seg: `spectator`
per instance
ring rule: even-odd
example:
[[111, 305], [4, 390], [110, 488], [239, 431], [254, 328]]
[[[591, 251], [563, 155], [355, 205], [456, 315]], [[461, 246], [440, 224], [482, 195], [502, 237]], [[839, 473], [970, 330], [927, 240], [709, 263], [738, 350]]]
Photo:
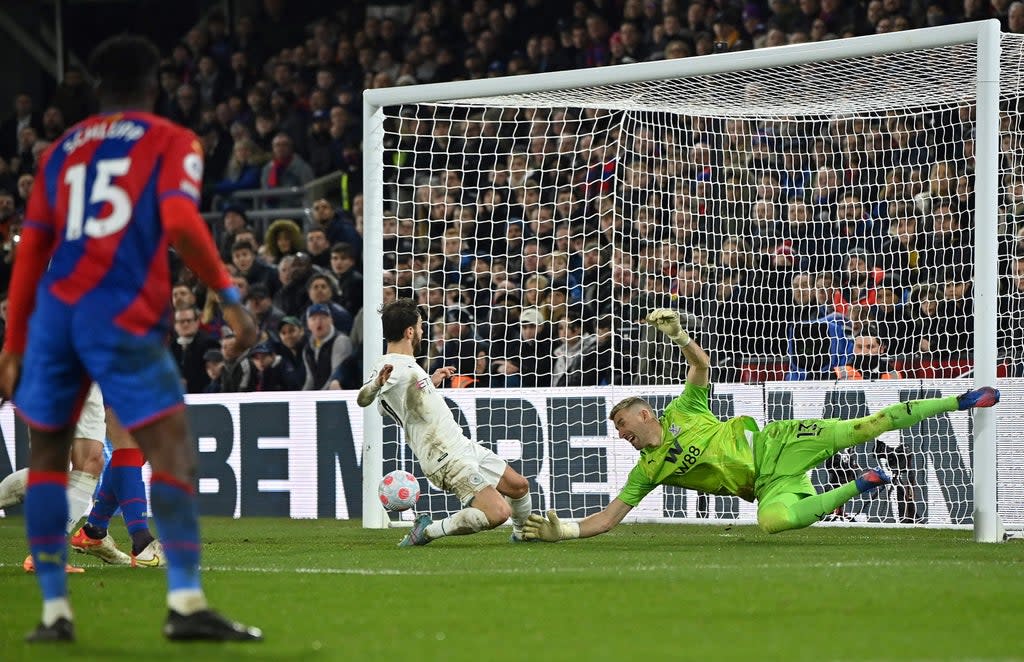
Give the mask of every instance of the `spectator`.
[[51, 142], [59, 138], [67, 128], [62, 111], [57, 106], [50, 106], [43, 112], [42, 119], [42, 125], [40, 133], [40, 137], [46, 141]]
[[197, 298], [191, 287], [187, 283], [179, 282], [174, 284], [171, 294], [172, 304], [172, 309], [176, 311], [189, 308], [193, 308], [197, 306]]
[[353, 315], [357, 314], [362, 308], [363, 296], [363, 278], [361, 273], [355, 269], [358, 255], [353, 246], [342, 241], [333, 245], [331, 249], [330, 262], [331, 274], [335, 277], [338, 287], [338, 303]]
[[266, 285], [260, 283], [250, 287], [244, 298], [246, 307], [255, 319], [262, 339], [278, 340], [278, 334], [280, 323], [285, 316], [284, 312], [273, 305], [270, 292]]
[[293, 255], [305, 250], [305, 244], [300, 226], [295, 222], [289, 219], [277, 219], [267, 228], [264, 244], [266, 248], [268, 261], [272, 264], [277, 264], [284, 255]]
[[205, 356], [208, 351], [218, 347], [217, 341], [199, 327], [200, 311], [194, 307], [175, 308], [174, 315], [174, 337], [171, 346], [171, 351], [178, 366], [184, 390], [188, 393], [199, 393], [204, 392], [209, 383], [209, 377], [207, 373]]
[[273, 268], [267, 265], [257, 258], [255, 247], [248, 241], [240, 239], [231, 248], [231, 263], [237, 270], [237, 274], [245, 278], [251, 289], [254, 286], [262, 286], [272, 293], [277, 291], [279, 285]]
[[309, 333], [309, 342], [303, 353], [306, 375], [303, 390], [321, 390], [329, 387], [330, 377], [339, 366], [352, 355], [352, 343], [348, 336], [335, 329], [329, 308], [322, 304], [314, 304], [308, 309], [306, 322]]
[[253, 368], [255, 372], [253, 388], [254, 391], [279, 391], [284, 390], [284, 383], [283, 370], [280, 357], [277, 357], [271, 343], [267, 342], [261, 342], [251, 348], [249, 353], [251, 358]]
[[17, 155], [21, 137], [24, 129], [31, 128], [35, 130], [37, 135], [42, 133], [42, 118], [39, 112], [34, 109], [32, 97], [24, 92], [15, 96], [12, 114], [0, 124], [0, 158], [9, 159]]
[[558, 321], [560, 342], [555, 343], [553, 350], [553, 363], [551, 375], [552, 387], [582, 385], [584, 381], [584, 366], [593, 367], [596, 360], [594, 354], [597, 344], [597, 337], [586, 330], [586, 325], [578, 314], [572, 314]]
[[254, 368], [250, 359], [250, 350], [239, 352], [236, 347], [236, 338], [230, 327], [225, 325], [221, 334], [221, 351], [225, 359], [220, 378], [220, 393], [227, 393], [250, 392], [254, 387]]
[[293, 256], [284, 256], [278, 266], [279, 278], [283, 286], [274, 294], [274, 305], [281, 309], [285, 314], [302, 318], [306, 309], [310, 304], [306, 283], [313, 272], [312, 264], [307, 254], [303, 253], [298, 253]]
[[341, 242], [349, 243], [358, 254], [361, 250], [362, 240], [361, 236], [354, 226], [352, 216], [341, 210], [336, 210], [333, 204], [323, 197], [314, 201], [312, 208], [311, 219], [316, 225], [324, 230], [328, 241], [332, 245]]
[[331, 266], [330, 251], [330, 244], [323, 229], [315, 227], [307, 230], [305, 237], [305, 245], [308, 252], [315, 267], [318, 267], [324, 270], [329, 270]]
[[220, 254], [223, 261], [229, 263], [232, 259], [232, 254], [234, 245], [237, 239], [237, 234], [245, 228], [248, 228], [248, 221], [245, 209], [236, 205], [230, 205], [223, 210], [222, 214], [221, 223], [222, 227], [218, 244]]
[[244, 138], [234, 143], [231, 157], [224, 172], [223, 178], [215, 184], [213, 191], [218, 195], [228, 197], [237, 191], [251, 190], [260, 188], [260, 175], [263, 162], [266, 158], [258, 151], [254, 142], [248, 138]]
[[286, 316], [281, 321], [279, 328], [279, 340], [276, 350], [280, 364], [283, 390], [301, 390], [305, 384], [306, 372], [304, 358], [304, 352], [307, 343], [303, 324], [298, 318], [291, 316]]
[[219, 393], [221, 388], [221, 377], [224, 367], [224, 358], [220, 349], [208, 349], [203, 356], [205, 371], [209, 382], [202, 392], [207, 393]]
[[[441, 335], [434, 338], [435, 348], [435, 355], [428, 371], [431, 374], [441, 367], [451, 367], [455, 369], [455, 374], [451, 380], [454, 387], [457, 382], [472, 381], [476, 373], [476, 359], [481, 339], [475, 334], [474, 321], [469, 311], [461, 307], [452, 307], [445, 312], [443, 331]], [[455, 377], [463, 378], [457, 381]]]
[[894, 367], [894, 362], [885, 345], [875, 334], [865, 334], [854, 337], [851, 360], [847, 365], [834, 368], [834, 372], [837, 379], [897, 379], [902, 376]]
[[272, 159], [263, 168], [261, 175], [261, 188], [268, 189], [283, 187], [301, 187], [308, 183], [315, 177], [308, 163], [300, 156], [295, 153], [293, 141], [289, 135], [283, 131], [277, 133], [273, 138], [272, 145]]
[[336, 293], [336, 284], [332, 276], [324, 273], [316, 272], [307, 280], [307, 291], [311, 305], [322, 304], [328, 308], [335, 328], [342, 333], [347, 335], [351, 332], [353, 321], [352, 315], [335, 301]]
[[51, 105], [59, 109], [66, 125], [71, 126], [77, 123], [86, 117], [97, 112], [98, 104], [92, 85], [86, 80], [82, 70], [74, 66], [70, 66], [65, 69], [64, 78], [58, 85]]

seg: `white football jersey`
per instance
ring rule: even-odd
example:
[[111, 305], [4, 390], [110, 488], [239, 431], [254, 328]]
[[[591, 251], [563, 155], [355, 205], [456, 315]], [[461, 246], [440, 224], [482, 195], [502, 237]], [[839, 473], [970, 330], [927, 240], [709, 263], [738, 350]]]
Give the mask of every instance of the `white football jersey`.
[[434, 386], [430, 377], [416, 362], [413, 356], [391, 353], [382, 356], [374, 365], [370, 375], [370, 381], [375, 380], [383, 365], [390, 363], [393, 367], [391, 375], [378, 394], [378, 410], [395, 420], [404, 430], [405, 439], [419, 462], [424, 473], [430, 475], [453, 457], [461, 455], [475, 443], [464, 436], [461, 428], [455, 420], [447, 404]]

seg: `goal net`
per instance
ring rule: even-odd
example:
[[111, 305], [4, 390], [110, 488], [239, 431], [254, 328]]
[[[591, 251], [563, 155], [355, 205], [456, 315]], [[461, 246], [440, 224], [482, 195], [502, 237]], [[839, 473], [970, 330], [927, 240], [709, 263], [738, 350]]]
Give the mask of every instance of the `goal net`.
[[[1024, 167], [1020, 142], [1021, 38], [1002, 34], [998, 114], [979, 104], [979, 45], [971, 41], [894, 52], [893, 40], [876, 37], [802, 47], [619, 67], [621, 82], [593, 83], [604, 69], [534, 76], [508, 94], [497, 80], [410, 89], [367, 115], [368, 160], [367, 235], [379, 237], [380, 259], [367, 257], [367, 302], [410, 296], [420, 301], [428, 326], [420, 363], [430, 372], [443, 364], [457, 369], [446, 395], [466, 435], [496, 451], [531, 481], [536, 511], [554, 507], [562, 517], [581, 518], [600, 510], [617, 494], [637, 456], [606, 418], [611, 406], [626, 395], [646, 395], [659, 409], [681, 391], [687, 369], [680, 352], [642, 321], [656, 307], [674, 308], [713, 362], [712, 408], [721, 418], [747, 413], [762, 423], [782, 418], [855, 417], [904, 399], [962, 392], [974, 382], [1011, 374], [1021, 356], [1024, 283]], [[834, 520], [886, 524], [971, 525], [974, 511], [976, 417], [958, 412], [844, 452], [811, 475], [821, 490], [849, 481], [860, 469], [882, 463], [898, 477], [886, 495], [850, 503]], [[665, 487], [650, 495], [630, 516], [644, 520], [756, 521], [752, 504]], [[1024, 524], [1024, 454], [1017, 446], [1016, 397], [1001, 405], [995, 480], [1001, 517], [1008, 526]], [[365, 474], [371, 490], [382, 472], [401, 467], [422, 475], [392, 420], [384, 419], [379, 461], [368, 461]], [[416, 510], [440, 514], [458, 510], [456, 499], [430, 488]], [[979, 145], [997, 115], [998, 141], [980, 163]], [[373, 335], [375, 311], [367, 307], [367, 339]]]

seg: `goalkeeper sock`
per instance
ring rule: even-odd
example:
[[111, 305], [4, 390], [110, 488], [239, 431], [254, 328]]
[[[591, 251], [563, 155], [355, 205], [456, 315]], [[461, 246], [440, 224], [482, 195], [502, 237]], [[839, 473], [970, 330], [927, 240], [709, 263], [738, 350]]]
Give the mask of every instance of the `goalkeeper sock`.
[[794, 494], [784, 494], [771, 499], [758, 508], [758, 523], [760, 528], [767, 533], [776, 533], [787, 530], [803, 528], [821, 520], [840, 506], [861, 493], [856, 481], [852, 481], [833, 490], [804, 498]]
[[532, 496], [528, 493], [522, 497], [514, 499], [509, 497], [504, 497], [511, 507], [512, 513], [511, 517], [513, 528], [513, 532], [517, 535], [521, 534], [523, 526], [531, 514], [532, 506]]
[[440, 537], [466, 535], [489, 529], [490, 525], [487, 517], [482, 510], [472, 507], [467, 507], [448, 517], [431, 523], [425, 530], [427, 537], [432, 540]]
[[97, 486], [97, 478], [82, 471], [74, 470], [69, 473], [67, 496], [69, 507], [65, 530], [68, 535], [72, 534], [80, 519], [89, 513], [92, 503], [92, 496]]
[[883, 433], [912, 426], [927, 418], [943, 413], [958, 410], [959, 406], [956, 395], [942, 398], [915, 400], [890, 405], [873, 414], [866, 417], [841, 422], [837, 438], [841, 440], [840, 447], [850, 447], [876, 438]]

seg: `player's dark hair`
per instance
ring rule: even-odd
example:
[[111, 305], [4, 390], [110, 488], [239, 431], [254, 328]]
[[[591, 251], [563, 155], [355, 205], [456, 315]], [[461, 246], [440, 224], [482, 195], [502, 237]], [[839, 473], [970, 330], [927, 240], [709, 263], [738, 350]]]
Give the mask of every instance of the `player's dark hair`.
[[419, 323], [419, 313], [417, 304], [412, 298], [400, 298], [382, 306], [380, 310], [384, 338], [388, 342], [397, 342], [403, 339], [406, 329], [415, 326]]
[[95, 48], [90, 58], [89, 69], [98, 81], [98, 95], [108, 101], [119, 102], [134, 102], [144, 100], [149, 92], [156, 89], [160, 57], [159, 51], [150, 40], [140, 35], [130, 34], [121, 34], [105, 40]]

